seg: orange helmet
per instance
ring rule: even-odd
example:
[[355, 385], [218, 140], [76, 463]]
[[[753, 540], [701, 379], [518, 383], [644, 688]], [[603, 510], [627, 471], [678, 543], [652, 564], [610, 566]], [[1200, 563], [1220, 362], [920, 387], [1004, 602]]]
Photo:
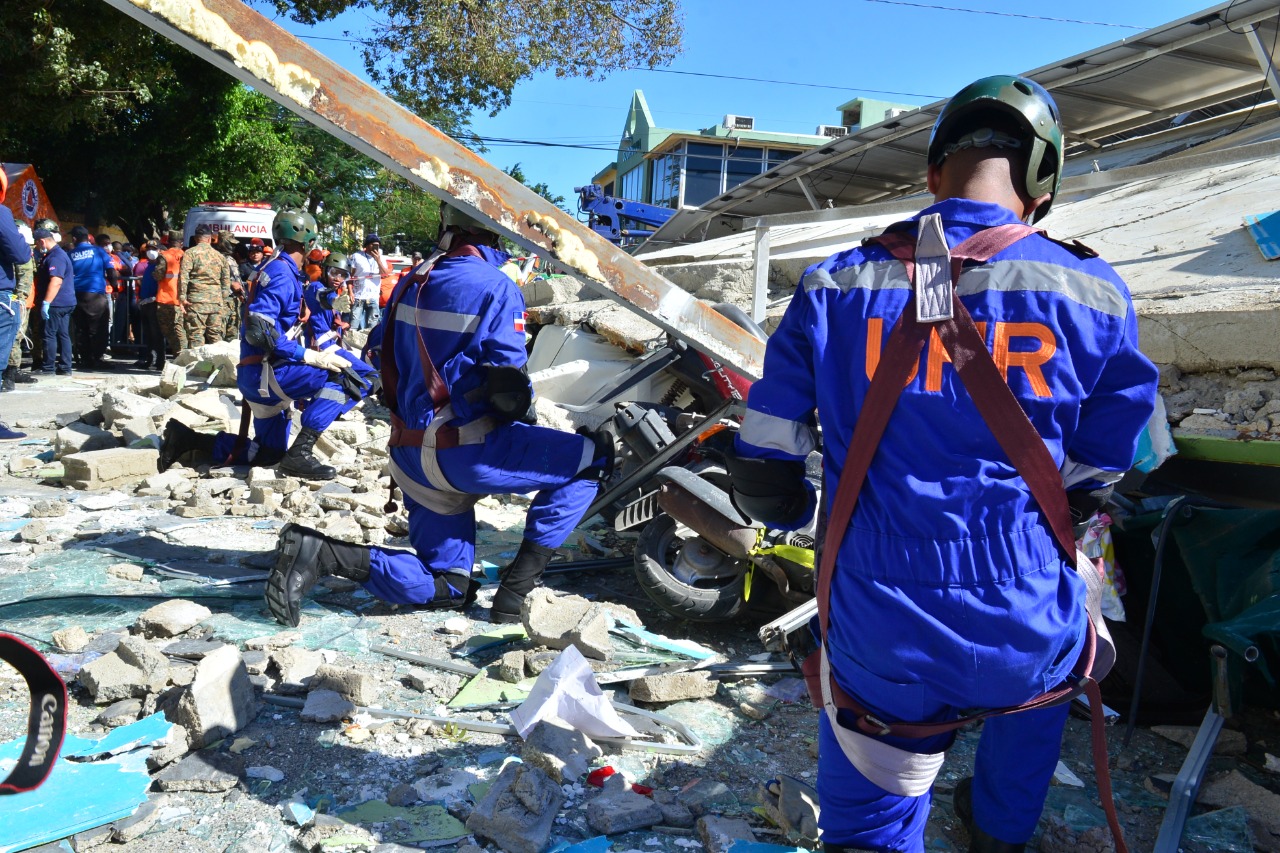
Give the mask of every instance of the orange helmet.
[[2, 202], [7, 194], [8, 184], [8, 175], [1, 162], [0, 165], [0, 202]]

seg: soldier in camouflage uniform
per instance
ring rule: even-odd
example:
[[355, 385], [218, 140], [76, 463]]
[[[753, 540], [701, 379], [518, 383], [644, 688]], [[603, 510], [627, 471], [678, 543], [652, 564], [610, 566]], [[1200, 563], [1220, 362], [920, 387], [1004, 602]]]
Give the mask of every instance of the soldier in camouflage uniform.
[[239, 241], [230, 231], [219, 231], [216, 248], [225, 256], [229, 271], [230, 281], [230, 289], [227, 293], [226, 305], [227, 309], [224, 320], [223, 336], [225, 340], [237, 340], [239, 335], [239, 310], [244, 291], [239, 270], [239, 265], [233, 255], [234, 249]]
[[182, 307], [188, 347], [193, 347], [222, 341], [230, 284], [228, 260], [211, 245], [212, 231], [206, 226], [202, 225], [196, 228], [194, 244], [185, 252], [181, 266], [178, 287], [179, 303]]

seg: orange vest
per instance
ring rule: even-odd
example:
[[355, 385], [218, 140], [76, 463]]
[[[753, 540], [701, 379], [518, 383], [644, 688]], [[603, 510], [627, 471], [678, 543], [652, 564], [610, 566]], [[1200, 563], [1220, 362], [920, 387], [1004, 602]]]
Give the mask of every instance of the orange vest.
[[178, 295], [178, 285], [181, 263], [184, 253], [182, 249], [173, 246], [160, 254], [166, 259], [165, 274], [162, 280], [158, 281], [158, 288], [156, 300], [158, 304], [173, 305], [179, 304]]
[[392, 274], [381, 277], [380, 286], [379, 308], [385, 308], [396, 285], [404, 273], [397, 274]]

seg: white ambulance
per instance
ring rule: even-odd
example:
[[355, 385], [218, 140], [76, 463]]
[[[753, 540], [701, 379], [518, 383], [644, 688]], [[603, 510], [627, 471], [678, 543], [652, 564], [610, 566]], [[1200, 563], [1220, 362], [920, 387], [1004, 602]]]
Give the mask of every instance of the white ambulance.
[[275, 211], [268, 203], [205, 202], [190, 209], [187, 214], [184, 226], [183, 247], [189, 245], [196, 229], [201, 224], [208, 225], [213, 231], [229, 231], [242, 243], [254, 238], [260, 238], [268, 248], [273, 244], [271, 232]]

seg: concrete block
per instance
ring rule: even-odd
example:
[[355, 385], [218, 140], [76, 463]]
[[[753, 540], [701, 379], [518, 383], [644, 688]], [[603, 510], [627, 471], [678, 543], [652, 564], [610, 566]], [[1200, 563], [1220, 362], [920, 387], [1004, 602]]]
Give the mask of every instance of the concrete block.
[[177, 398], [181, 407], [191, 410], [220, 425], [222, 429], [230, 429], [232, 424], [238, 424], [240, 416], [240, 406], [214, 388], [192, 394], [184, 394]]
[[522, 649], [504, 653], [497, 664], [497, 679], [503, 681], [516, 684], [525, 678], [525, 654]]
[[119, 487], [136, 483], [155, 473], [158, 456], [158, 450], [119, 448], [73, 453], [62, 458], [64, 468], [63, 485], [86, 490]]
[[159, 395], [167, 399], [173, 397], [182, 392], [186, 385], [187, 369], [179, 364], [167, 361], [161, 373], [159, 388]]
[[697, 831], [707, 853], [726, 853], [739, 841], [755, 842], [755, 837], [747, 821], [739, 818], [729, 818], [707, 815], [697, 821]]
[[693, 828], [696, 820], [691, 810], [686, 806], [678, 801], [675, 792], [659, 789], [653, 792], [653, 800], [660, 808], [663, 816], [662, 823], [667, 826], [686, 828]]
[[580, 301], [586, 288], [581, 282], [567, 276], [558, 276], [551, 279], [535, 278], [520, 288], [525, 297], [527, 307], [531, 307]]
[[157, 405], [156, 399], [142, 396], [120, 388], [113, 388], [105, 391], [99, 407], [107, 427], [117, 427], [120, 423], [136, 419], [150, 419]]
[[213, 614], [210, 609], [195, 602], [179, 599], [173, 599], [154, 606], [140, 614], [134, 624], [135, 629], [150, 637], [173, 637], [186, 632]]
[[135, 582], [141, 581], [144, 576], [144, 570], [142, 566], [131, 563], [118, 563], [107, 567], [106, 573], [114, 577]]
[[138, 721], [143, 707], [142, 701], [136, 698], [121, 699], [106, 708], [92, 721], [96, 724], [112, 728]]
[[663, 811], [653, 800], [632, 791], [623, 790], [600, 795], [591, 800], [587, 805], [587, 820], [592, 829], [601, 834], [609, 835], [647, 828], [661, 822], [663, 818]]
[[239, 651], [236, 647], [228, 645], [208, 655], [197, 665], [195, 677], [190, 685], [183, 689], [170, 721], [185, 728], [194, 747], [201, 748], [216, 740], [236, 732], [252, 721], [257, 712], [257, 703], [251, 683]]
[[121, 656], [113, 652], [96, 659], [82, 667], [77, 676], [77, 680], [89, 693], [95, 704], [106, 705], [128, 698], [144, 698], [150, 693], [157, 692], [164, 687], [164, 683], [152, 684], [147, 683], [147, 674], [140, 668], [124, 661]]
[[144, 834], [155, 825], [159, 816], [159, 809], [165, 798], [161, 797], [145, 801], [128, 817], [113, 823], [111, 840], [118, 844], [125, 844], [134, 841]]
[[170, 666], [168, 658], [164, 654], [141, 637], [131, 636], [122, 639], [114, 652], [126, 663], [143, 671], [148, 684], [158, 684], [161, 688], [168, 683]]
[[62, 517], [67, 514], [68, 506], [68, 502], [61, 499], [38, 501], [32, 503], [28, 514], [33, 518], [41, 518]]
[[76, 625], [68, 628], [52, 632], [51, 638], [56, 647], [64, 652], [73, 653], [83, 650], [90, 643], [90, 635], [80, 626]]
[[580, 596], [556, 594], [545, 588], [540, 587], [534, 589], [526, 598], [522, 608], [522, 618], [530, 638], [535, 645], [544, 645], [552, 649], [563, 649], [574, 644], [585, 657], [607, 661], [613, 647], [608, 636], [609, 618], [605, 608]]
[[164, 769], [154, 777], [154, 784], [159, 791], [176, 792], [186, 791], [208, 793], [218, 793], [228, 791], [239, 783], [244, 761], [233, 755], [215, 751], [191, 753], [178, 763]]
[[355, 712], [355, 705], [335, 691], [326, 689], [320, 689], [309, 692], [300, 716], [303, 721], [307, 721], [325, 723], [338, 721]]
[[326, 664], [321, 664], [315, 671], [310, 685], [313, 690], [332, 690], [360, 706], [373, 705], [377, 700], [379, 692], [379, 682], [373, 674]]
[[271, 659], [278, 673], [279, 682], [276, 688], [277, 692], [288, 694], [299, 694], [307, 692], [310, 683], [318, 668], [324, 664], [324, 658], [320, 652], [293, 647], [272, 652]]
[[719, 684], [704, 671], [693, 671], [647, 676], [633, 680], [630, 684], [629, 695], [633, 700], [651, 703], [663, 703], [690, 699], [707, 698], [715, 695]]
[[190, 748], [189, 737], [185, 729], [179, 726], [173, 726], [165, 742], [153, 748], [147, 758], [147, 767], [152, 773], [177, 761], [187, 754]]
[[109, 431], [77, 421], [57, 431], [53, 444], [56, 459], [78, 453], [119, 447], [119, 441], [115, 435]]
[[587, 773], [591, 762], [603, 755], [603, 750], [581, 731], [546, 721], [539, 721], [530, 731], [522, 748], [521, 757], [525, 763], [543, 770], [557, 784], [572, 783]]
[[508, 853], [540, 853], [547, 847], [553, 823], [564, 800], [563, 791], [542, 770], [519, 763], [509, 763], [493, 783], [488, 792], [466, 820], [466, 828], [478, 837], [491, 841]]

